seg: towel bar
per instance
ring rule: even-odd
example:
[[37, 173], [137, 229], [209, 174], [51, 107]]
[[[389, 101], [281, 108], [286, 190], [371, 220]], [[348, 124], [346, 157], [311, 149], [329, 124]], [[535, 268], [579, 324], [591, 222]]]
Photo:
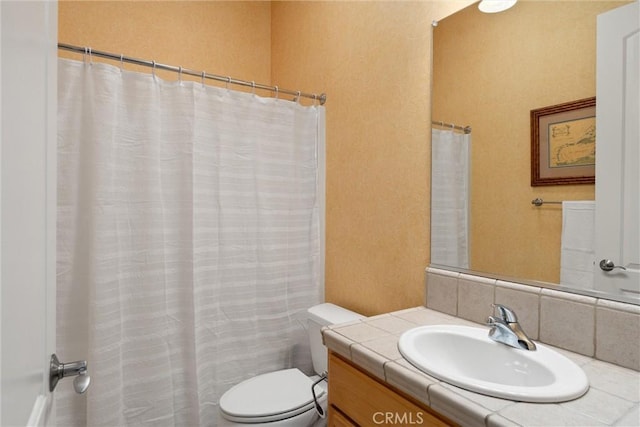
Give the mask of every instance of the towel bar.
[[544, 204], [562, 204], [562, 202], [560, 201], [544, 201], [544, 200], [540, 198], [537, 198], [533, 200], [530, 203], [538, 207], [543, 205]]

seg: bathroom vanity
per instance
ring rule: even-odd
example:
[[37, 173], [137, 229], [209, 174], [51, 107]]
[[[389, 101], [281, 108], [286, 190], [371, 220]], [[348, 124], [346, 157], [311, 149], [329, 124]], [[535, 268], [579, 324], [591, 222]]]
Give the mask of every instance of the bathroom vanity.
[[403, 332], [421, 325], [462, 325], [479, 327], [483, 325], [423, 307], [418, 307], [363, 319], [355, 322], [332, 326], [323, 330], [324, 342], [330, 351], [329, 376], [329, 426], [377, 425], [412, 425], [511, 426], [542, 425], [575, 425], [586, 426], [619, 425], [636, 426], [640, 421], [640, 372], [558, 348], [553, 348], [580, 366], [587, 375], [590, 385], [589, 391], [578, 399], [561, 403], [527, 403], [492, 397], [468, 391], [439, 380], [418, 370], [403, 358], [398, 349], [398, 340]]
[[334, 353], [330, 353], [329, 360], [329, 369], [331, 377], [329, 384], [329, 403], [328, 426], [338, 427], [376, 424], [385, 425], [426, 425], [435, 427], [453, 425], [453, 423], [423, 404], [363, 372], [360, 368]]

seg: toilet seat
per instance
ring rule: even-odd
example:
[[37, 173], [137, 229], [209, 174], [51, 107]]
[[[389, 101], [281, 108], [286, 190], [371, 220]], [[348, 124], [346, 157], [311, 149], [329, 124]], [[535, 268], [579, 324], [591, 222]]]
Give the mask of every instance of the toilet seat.
[[[313, 381], [299, 370], [294, 368], [267, 373], [246, 380], [232, 387], [222, 396], [219, 403], [222, 415], [228, 420], [236, 422], [249, 424], [271, 422], [293, 417], [314, 408], [313, 396], [311, 392]], [[325, 394], [324, 388], [316, 387], [316, 396], [319, 398]]]

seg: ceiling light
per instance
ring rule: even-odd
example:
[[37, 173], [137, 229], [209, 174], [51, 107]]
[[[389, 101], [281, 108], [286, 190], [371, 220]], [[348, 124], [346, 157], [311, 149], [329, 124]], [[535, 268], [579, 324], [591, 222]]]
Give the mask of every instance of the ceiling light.
[[479, 10], [485, 13], [495, 13], [504, 11], [510, 8], [515, 4], [517, 0], [481, 0], [478, 6]]

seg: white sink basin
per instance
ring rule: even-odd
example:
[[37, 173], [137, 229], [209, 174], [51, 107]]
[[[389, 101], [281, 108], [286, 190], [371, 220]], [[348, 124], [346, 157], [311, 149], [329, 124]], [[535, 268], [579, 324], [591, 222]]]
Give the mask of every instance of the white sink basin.
[[406, 359], [422, 371], [441, 380], [468, 390], [491, 396], [526, 402], [560, 402], [574, 399], [584, 394], [589, 388], [588, 380], [583, 370], [569, 359], [546, 346], [536, 343], [537, 349], [533, 351], [513, 348], [490, 339], [486, 329], [463, 326], [447, 325], [417, 327], [406, 332], [400, 338], [398, 345], [399, 350]]

